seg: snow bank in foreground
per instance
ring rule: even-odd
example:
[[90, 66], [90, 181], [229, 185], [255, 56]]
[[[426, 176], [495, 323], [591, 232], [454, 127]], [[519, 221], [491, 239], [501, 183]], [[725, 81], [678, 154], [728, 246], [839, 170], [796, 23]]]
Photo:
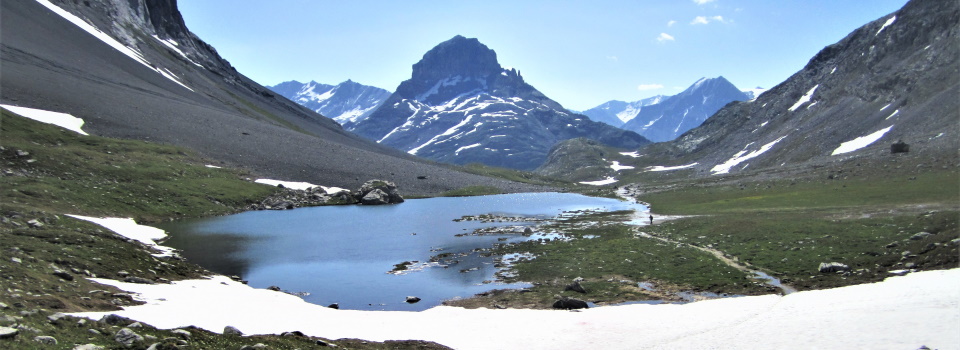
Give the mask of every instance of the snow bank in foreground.
[[123, 311], [79, 313], [73, 315], [98, 319], [106, 314], [114, 313], [166, 329], [191, 325], [218, 332], [229, 324], [248, 334], [272, 334], [297, 330], [309, 335], [331, 338], [357, 338], [378, 341], [397, 339], [416, 339], [433, 341], [458, 349], [565, 349], [569, 348], [644, 349], [711, 348], [720, 349], [791, 348], [842, 349], [860, 348], [881, 349], [914, 349], [923, 345], [940, 349], [956, 349], [960, 343], [960, 269], [916, 273], [875, 283], [826, 290], [798, 292], [785, 296], [772, 295], [719, 299], [686, 304], [640, 304], [594, 308], [575, 312], [546, 310], [490, 309], [471, 310], [442, 306], [419, 312], [336, 310], [307, 303], [292, 295], [249, 287], [221, 276], [206, 280], [179, 281], [172, 284], [146, 285], [99, 279], [94, 281], [136, 293], [147, 304], [128, 307]]
[[157, 245], [156, 241], [167, 237], [165, 231], [157, 228], [137, 224], [132, 218], [98, 218], [67, 214], [67, 216], [77, 219], [91, 222], [104, 227], [124, 237], [138, 241], [157, 250], [161, 251], [161, 253], [152, 255], [159, 257], [172, 255], [174, 249], [169, 247]]
[[89, 135], [81, 129], [84, 123], [83, 119], [75, 117], [69, 114], [29, 108], [2, 104], [0, 104], [3, 108], [27, 118], [44, 123], [51, 124], [73, 131], [82, 135]]
[[841, 143], [841, 145], [834, 150], [831, 155], [837, 155], [852, 152], [868, 146], [883, 137], [887, 132], [891, 130], [893, 126], [891, 126], [865, 136], [859, 137], [849, 141]]
[[323, 189], [327, 194], [331, 194], [336, 193], [340, 191], [348, 191], [342, 188], [336, 187], [329, 187], [317, 185], [311, 183], [303, 182], [298, 182], [284, 181], [268, 179], [258, 179], [254, 181], [257, 183], [273, 186], [283, 185], [286, 188], [294, 189], [299, 190], [306, 190], [313, 187], [319, 187]]
[[597, 186], [612, 184], [618, 181], [618, 180], [613, 177], [608, 177], [603, 180], [592, 181], [588, 181], [578, 182], [581, 184]]
[[667, 167], [663, 166], [652, 166], [645, 168], [645, 171], [650, 172], [669, 171], [685, 169], [694, 167], [694, 166], [698, 165], [698, 161], [690, 164], [684, 165]]

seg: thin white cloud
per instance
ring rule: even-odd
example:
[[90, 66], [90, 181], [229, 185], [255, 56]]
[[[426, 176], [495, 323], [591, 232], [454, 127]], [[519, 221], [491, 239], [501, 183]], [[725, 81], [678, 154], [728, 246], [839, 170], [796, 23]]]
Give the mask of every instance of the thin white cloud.
[[671, 20], [667, 22], [667, 26], [670, 27], [672, 27], [676, 22], [675, 20]]
[[707, 17], [705, 16], [699, 16], [695, 17], [693, 21], [691, 21], [690, 25], [704, 25], [708, 24], [712, 22], [727, 23], [732, 22], [725, 19], [722, 16], [718, 15], [716, 16]]
[[662, 43], [668, 41], [675, 41], [675, 38], [672, 36], [666, 33], [660, 33], [660, 34], [656, 39], [657, 41]]
[[619, 60], [618, 56], [606, 56], [606, 60], [607, 59], [613, 62], [618, 62]]
[[661, 89], [665, 87], [661, 84], [641, 84], [637, 86], [637, 90], [643, 91]]
[[692, 0], [699, 5], [703, 5], [714, 1], [716, 0]]

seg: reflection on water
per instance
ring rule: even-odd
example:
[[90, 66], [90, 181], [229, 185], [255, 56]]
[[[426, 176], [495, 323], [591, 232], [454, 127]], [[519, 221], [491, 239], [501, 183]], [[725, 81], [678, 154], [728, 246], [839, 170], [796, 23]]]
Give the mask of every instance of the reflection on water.
[[[285, 211], [259, 211], [214, 218], [186, 220], [159, 226], [170, 234], [171, 238], [166, 244], [183, 251], [182, 255], [191, 261], [218, 273], [240, 276], [258, 289], [276, 285], [286, 291], [306, 293], [305, 300], [322, 305], [337, 303], [344, 309], [383, 310], [423, 310], [455, 297], [467, 297], [490, 289], [524, 287], [491, 283], [497, 270], [493, 265], [494, 257], [481, 255], [476, 248], [489, 248], [498, 242], [499, 235], [455, 235], [484, 227], [517, 224], [453, 220], [469, 215], [494, 214], [506, 216], [555, 216], [567, 211], [591, 209], [610, 210], [645, 209], [638, 205], [612, 199], [588, 197], [576, 194], [539, 193], [472, 197], [416, 199], [398, 205], [382, 206], [336, 206], [305, 208]], [[389, 274], [396, 264], [410, 261], [429, 262], [430, 257], [447, 252], [453, 257], [411, 273]], [[498, 243], [509, 243], [529, 238], [514, 234]], [[422, 299], [418, 304], [406, 304], [405, 296], [416, 296]]]

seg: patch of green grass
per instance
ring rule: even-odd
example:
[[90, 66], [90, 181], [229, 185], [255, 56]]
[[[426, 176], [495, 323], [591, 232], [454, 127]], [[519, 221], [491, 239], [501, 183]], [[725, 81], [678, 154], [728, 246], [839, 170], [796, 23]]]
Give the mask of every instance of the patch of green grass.
[[78, 135], [55, 126], [35, 122], [3, 111], [0, 132], [2, 136], [0, 158], [6, 176], [0, 177], [0, 201], [9, 211], [38, 210], [55, 213], [68, 213], [97, 216], [133, 216], [139, 221], [157, 221], [174, 216], [193, 217], [217, 215], [233, 212], [274, 192], [275, 188], [252, 183], [242, 179], [246, 174], [237, 170], [206, 168], [200, 159], [185, 149], [143, 142]]
[[927, 203], [955, 203], [959, 198], [956, 185], [960, 182], [960, 174], [952, 171], [932, 171], [911, 176], [886, 177], [881, 176], [848, 180], [837, 180], [825, 182], [810, 182], [774, 181], [750, 183], [739, 186], [691, 186], [676, 190], [644, 195], [641, 199], [653, 204], [656, 212], [664, 214], [708, 214], [762, 211], [842, 210], [853, 208], [883, 207]]
[[474, 174], [490, 177], [503, 179], [516, 182], [547, 186], [566, 186], [570, 184], [567, 182], [539, 175], [529, 172], [497, 167], [489, 166], [477, 163], [471, 163], [459, 168], [459, 170]]

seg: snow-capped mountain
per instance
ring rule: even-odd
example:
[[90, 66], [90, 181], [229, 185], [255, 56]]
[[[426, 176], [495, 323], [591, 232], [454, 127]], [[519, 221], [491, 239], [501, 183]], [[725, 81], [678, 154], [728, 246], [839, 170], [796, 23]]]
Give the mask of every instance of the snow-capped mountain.
[[598, 106], [582, 112], [581, 113], [591, 118], [591, 120], [605, 123], [613, 126], [620, 127], [630, 120], [637, 116], [643, 107], [661, 103], [668, 96], [660, 95], [632, 102], [628, 102], [612, 100]]
[[872, 162], [883, 167], [900, 168], [898, 157], [892, 155], [893, 145], [902, 141], [910, 146], [908, 155], [921, 164], [915, 167], [955, 167], [960, 146], [957, 123], [960, 118], [960, 39], [960, 3], [954, 1], [912, 0], [899, 10], [860, 27], [835, 44], [827, 46], [814, 56], [803, 69], [751, 101], [732, 103], [721, 109], [700, 126], [689, 131], [673, 141], [655, 144], [642, 150], [643, 163], [636, 166], [671, 167], [684, 166], [695, 174], [714, 175], [769, 168], [786, 168], [807, 172], [823, 164], [837, 164], [846, 160], [857, 159], [856, 166]]
[[570, 112], [525, 82], [518, 70], [502, 68], [497, 60], [496, 53], [475, 39], [457, 36], [428, 51], [419, 62], [413, 65], [412, 77], [399, 85], [394, 93], [369, 117], [355, 123], [345, 123], [344, 127], [364, 137], [418, 156], [449, 163], [462, 164], [477, 162], [489, 165], [529, 170], [541, 164], [552, 146], [559, 141], [579, 137], [586, 137], [614, 147], [637, 148], [650, 142], [635, 133], [592, 121], [588, 117]]
[[742, 90], [743, 94], [744, 93], [748, 96], [750, 100], [753, 100], [757, 98], [763, 93], [769, 90], [761, 87], [755, 87], [757, 88]]
[[296, 81], [287, 81], [267, 88], [299, 104], [336, 121], [341, 124], [350, 123], [355, 123], [366, 118], [390, 96], [390, 92], [380, 88], [364, 85], [348, 80], [337, 85], [320, 84], [314, 81], [303, 83]]
[[655, 142], [671, 141], [686, 131], [698, 126], [717, 111], [730, 102], [750, 100], [750, 97], [721, 76], [716, 78], [702, 78], [679, 94], [665, 98], [659, 103], [646, 106], [638, 109], [636, 114], [622, 125], [623, 129], [634, 131]]

